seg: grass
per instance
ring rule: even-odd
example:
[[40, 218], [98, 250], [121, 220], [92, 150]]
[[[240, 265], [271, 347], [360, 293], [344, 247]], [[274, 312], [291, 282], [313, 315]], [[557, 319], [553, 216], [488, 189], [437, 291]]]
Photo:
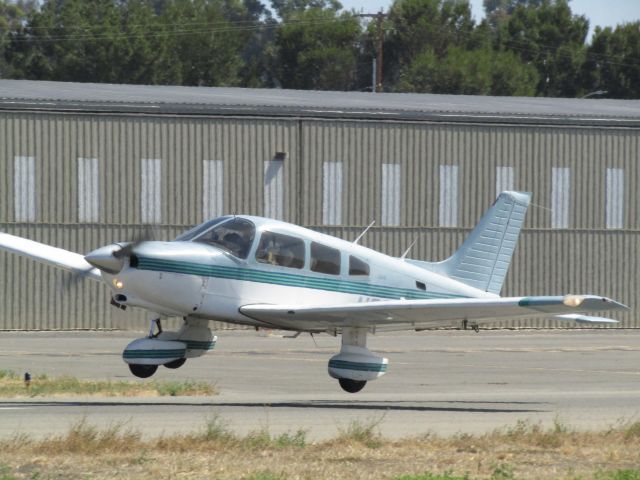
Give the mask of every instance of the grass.
[[33, 375], [29, 387], [24, 384], [23, 377], [11, 371], [5, 370], [0, 370], [0, 398], [32, 397], [45, 396], [86, 396], [97, 395], [113, 397], [158, 396], [180, 396], [213, 395], [217, 393], [213, 385], [205, 382], [183, 381], [139, 381], [81, 380], [70, 376], [50, 377], [43, 374]]
[[122, 424], [100, 429], [92, 425], [86, 419], [72, 426], [65, 434], [41, 439], [18, 435], [0, 441], [0, 480], [63, 478], [119, 479], [198, 478], [261, 480], [327, 479], [444, 480], [543, 480], [547, 479], [578, 480], [640, 480], [640, 427], [637, 423], [621, 424], [603, 432], [578, 432], [557, 420], [549, 429], [527, 421], [483, 435], [459, 435], [452, 437], [427, 436], [397, 440], [386, 439], [379, 433], [380, 417], [356, 421], [340, 428], [335, 438], [320, 442], [310, 442], [304, 429], [273, 435], [266, 426], [243, 435], [236, 434], [219, 416], [210, 416], [200, 430], [191, 433], [148, 438]]
[[[571, 478], [570, 480], [640, 480], [640, 470], [616, 470], [607, 472], [599, 472], [592, 476]], [[471, 477], [467, 475], [461, 476], [452, 475], [448, 473], [439, 475], [435, 474], [426, 473], [417, 475], [409, 475], [397, 477], [392, 480], [474, 480], [486, 477]], [[487, 479], [492, 480], [518, 480], [508, 468], [506, 471], [498, 469]], [[549, 479], [556, 478], [563, 479], [566, 477], [549, 477]]]
[[447, 473], [440, 475], [436, 474], [424, 473], [426, 474], [412, 475], [406, 475], [398, 477], [393, 480], [470, 480], [467, 475], [463, 476], [459, 476], [451, 475]]
[[350, 443], [355, 442], [366, 446], [370, 448], [376, 448], [382, 445], [382, 437], [380, 433], [379, 428], [385, 416], [379, 416], [361, 420], [353, 420], [345, 427], [338, 427], [339, 436], [335, 439], [337, 443]]

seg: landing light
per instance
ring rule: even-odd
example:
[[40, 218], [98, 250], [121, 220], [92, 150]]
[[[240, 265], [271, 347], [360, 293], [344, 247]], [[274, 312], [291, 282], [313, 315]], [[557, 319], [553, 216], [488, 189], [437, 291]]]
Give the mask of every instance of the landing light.
[[563, 302], [566, 306], [573, 307], [578, 307], [583, 303], [584, 299], [583, 297], [575, 295], [569, 295], [571, 296], [566, 296], [563, 301]]
[[122, 281], [116, 278], [115, 277], [112, 281], [113, 284], [116, 289], [122, 289], [124, 285]]

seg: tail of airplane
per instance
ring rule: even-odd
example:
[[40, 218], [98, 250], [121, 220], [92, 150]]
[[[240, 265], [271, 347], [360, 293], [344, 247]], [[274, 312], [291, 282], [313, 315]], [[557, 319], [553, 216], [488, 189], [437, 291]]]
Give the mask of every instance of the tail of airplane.
[[434, 272], [444, 275], [478, 289], [492, 293], [499, 294], [502, 288], [517, 242], [531, 198], [531, 193], [506, 191], [500, 194], [496, 200], [458, 250], [449, 259], [436, 263], [408, 260], [406, 261]]

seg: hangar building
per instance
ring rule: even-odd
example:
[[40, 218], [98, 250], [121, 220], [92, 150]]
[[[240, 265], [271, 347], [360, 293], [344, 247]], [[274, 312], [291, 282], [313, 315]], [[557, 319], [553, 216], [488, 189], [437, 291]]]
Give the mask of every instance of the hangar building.
[[[534, 197], [503, 295], [586, 293], [606, 294], [633, 307], [640, 306], [640, 101], [488, 97], [417, 94], [391, 94], [89, 84], [0, 80], [0, 230], [82, 253], [103, 245], [136, 237], [150, 224], [158, 238], [170, 239], [204, 219], [227, 213], [247, 213], [279, 218], [351, 240], [374, 219], [376, 223], [362, 244], [399, 256], [417, 237], [410, 258], [441, 260], [454, 251], [501, 189], [533, 191]], [[0, 252], [0, 329], [98, 329], [146, 327], [144, 313], [122, 312], [110, 306], [107, 288], [92, 281], [73, 282], [61, 271]], [[520, 320], [498, 324], [504, 326], [554, 327], [560, 325], [550, 320]], [[622, 313], [620, 327], [640, 327], [640, 314]]]

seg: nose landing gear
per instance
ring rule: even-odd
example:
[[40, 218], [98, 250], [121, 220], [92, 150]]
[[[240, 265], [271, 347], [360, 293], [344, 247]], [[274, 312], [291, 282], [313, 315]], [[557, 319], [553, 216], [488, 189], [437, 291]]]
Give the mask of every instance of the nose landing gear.
[[133, 375], [139, 378], [148, 378], [152, 376], [157, 370], [158, 366], [156, 365], [131, 364], [129, 365], [129, 369]]
[[179, 331], [163, 331], [159, 317], [154, 315], [151, 320], [149, 335], [144, 338], [136, 339], [127, 346], [123, 353], [123, 359], [127, 363], [132, 374], [140, 378], [149, 378], [157, 371], [159, 364], [171, 369], [177, 369], [184, 365], [187, 359], [202, 356], [208, 351], [213, 349], [217, 340], [208, 327], [208, 322], [204, 320], [185, 318], [184, 324]]

